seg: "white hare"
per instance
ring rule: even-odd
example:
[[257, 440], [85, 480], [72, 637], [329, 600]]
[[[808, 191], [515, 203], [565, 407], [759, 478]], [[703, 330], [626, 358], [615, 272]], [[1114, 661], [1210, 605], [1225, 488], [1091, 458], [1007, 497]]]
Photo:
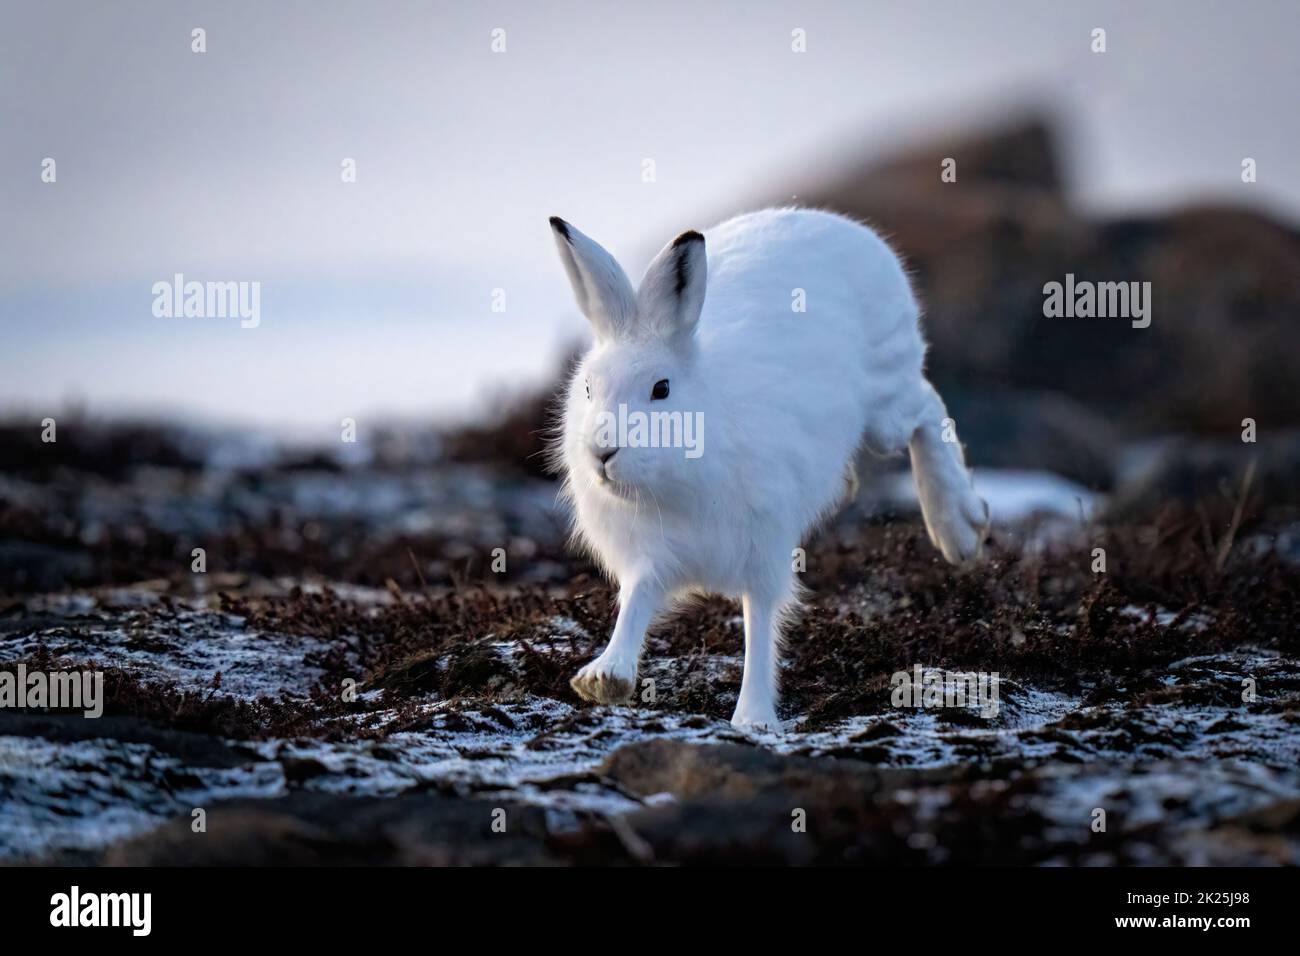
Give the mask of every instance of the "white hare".
[[926, 528], [946, 559], [957, 564], [978, 556], [989, 523], [988, 506], [975, 494], [942, 400], [924, 376], [917, 304], [899, 259], [869, 228], [838, 215], [803, 209], [772, 209], [732, 218], [707, 233], [685, 232], [658, 253], [635, 291], [622, 268], [600, 245], [557, 217], [550, 222], [579, 306], [595, 328], [596, 338], [568, 385], [556, 453], [575, 513], [576, 536], [619, 585], [619, 615], [608, 647], [571, 680], [583, 698], [613, 704], [632, 696], [646, 630], [659, 610], [690, 593], [717, 593], [741, 599], [745, 631], [745, 662], [733, 726], [777, 731], [778, 656], [784, 621], [798, 600], [793, 554], [808, 533], [844, 499], [859, 446], [886, 455], [909, 447]]

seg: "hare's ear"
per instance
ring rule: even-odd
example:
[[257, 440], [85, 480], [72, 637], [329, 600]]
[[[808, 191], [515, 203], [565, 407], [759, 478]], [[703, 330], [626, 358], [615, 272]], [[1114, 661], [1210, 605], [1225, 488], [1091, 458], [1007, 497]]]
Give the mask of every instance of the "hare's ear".
[[698, 321], [704, 300], [707, 280], [707, 263], [704, 237], [699, 232], [689, 231], [678, 236], [659, 253], [648, 267], [638, 292], [638, 307], [642, 322], [663, 336], [692, 335]]
[[560, 256], [573, 288], [578, 307], [592, 323], [601, 338], [612, 338], [630, 329], [636, 313], [636, 299], [630, 281], [617, 261], [600, 245], [558, 217], [550, 217]]

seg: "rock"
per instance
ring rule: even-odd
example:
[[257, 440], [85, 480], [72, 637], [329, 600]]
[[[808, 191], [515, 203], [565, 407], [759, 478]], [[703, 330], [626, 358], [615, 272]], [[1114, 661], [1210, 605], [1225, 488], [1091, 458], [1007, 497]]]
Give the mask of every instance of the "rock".
[[955, 390], [945, 397], [971, 467], [1053, 472], [1093, 490], [1109, 490], [1114, 483], [1121, 447], [1118, 427], [1077, 401], [1059, 393], [1003, 390], [980, 392]]
[[49, 592], [64, 589], [71, 583], [91, 580], [94, 568], [93, 562], [87, 554], [69, 549], [34, 543], [10, 540], [0, 542], [0, 588], [9, 591]]
[[160, 754], [175, 758], [190, 767], [233, 768], [245, 765], [255, 758], [246, 750], [212, 735], [160, 727], [133, 717], [107, 715], [88, 721], [81, 714], [0, 709], [0, 737], [37, 737], [60, 744], [107, 738], [124, 743], [145, 744]]
[[[703, 746], [668, 740], [655, 740], [625, 746], [608, 758], [602, 770], [629, 790], [646, 795], [668, 791], [677, 799], [657, 802], [626, 817], [627, 828], [647, 846], [651, 859], [690, 865], [786, 865], [937, 862], [931, 851], [941, 846], [946, 857], [974, 863], [995, 853], [987, 833], [957, 820], [975, 802], [989, 827], [1007, 826], [1010, 832], [1033, 832], [1043, 826], [1038, 814], [1019, 808], [1012, 815], [1008, 789], [976, 789], [960, 783], [963, 769], [919, 770], [875, 767], [859, 761], [779, 755], [746, 745]], [[927, 806], [906, 796], [926, 787], [935, 788]], [[1003, 860], [1021, 856], [1013, 837], [999, 851]]]
[[740, 801], [774, 788], [783, 787], [820, 792], [834, 792], [845, 788], [868, 794], [883, 786], [897, 786], [903, 779], [916, 780], [904, 771], [885, 769], [854, 761], [823, 762], [812, 758], [784, 755], [749, 745], [697, 745], [663, 737], [627, 745], [610, 754], [597, 771], [598, 775], [617, 781], [627, 791], [643, 796], [667, 792], [681, 799], [707, 796]]
[[1212, 501], [1227, 508], [1236, 504], [1249, 474], [1250, 508], [1300, 505], [1300, 430], [1276, 433], [1266, 433], [1254, 443], [1229, 440], [1173, 438], [1135, 446], [1129, 450], [1118, 489], [1107, 510], [1107, 520], [1114, 522], [1154, 513], [1173, 502], [1185, 505]]
[[[538, 808], [431, 793], [406, 793], [390, 799], [356, 798], [302, 790], [276, 800], [243, 800], [217, 803], [207, 809], [207, 832], [193, 833], [189, 816], [178, 818], [136, 838], [116, 844], [104, 854], [103, 865], [148, 866], [485, 865], [517, 864], [534, 865], [562, 862], [546, 846], [545, 812]], [[495, 809], [505, 811], [506, 831], [494, 833], [491, 828]]]

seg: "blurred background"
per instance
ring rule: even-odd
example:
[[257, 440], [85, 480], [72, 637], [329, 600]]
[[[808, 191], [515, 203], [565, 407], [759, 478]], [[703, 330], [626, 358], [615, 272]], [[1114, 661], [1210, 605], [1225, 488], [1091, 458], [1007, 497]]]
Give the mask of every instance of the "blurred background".
[[[1300, 399], [1270, 383], [1290, 356], [1278, 316], [1297, 302], [1294, 224], [1300, 214], [1300, 128], [1293, 118], [1300, 67], [1283, 37], [1298, 36], [1295, 4], [1192, 2], [673, 3], [596, 8], [586, 3], [22, 3], [5, 0], [0, 45], [0, 327], [0, 408], [41, 417], [65, 409], [271, 427], [332, 440], [340, 420], [446, 419], [492, 412], [504, 389], [547, 382], [561, 356], [586, 334], [555, 258], [545, 219], [559, 213], [605, 243], [636, 277], [667, 237], [767, 203], [817, 203], [870, 219], [887, 230], [918, 274], [941, 382], [1041, 388], [1125, 409], [1124, 420], [1227, 426], [1239, 421], [1238, 399], [1263, 421], [1294, 420]], [[1152, 280], [1159, 305], [1153, 328], [1140, 335], [1107, 323], [1046, 322], [1040, 314], [1041, 284], [1066, 273]], [[261, 324], [254, 330], [223, 319], [155, 318], [151, 286], [179, 272], [194, 280], [261, 282]], [[942, 158], [957, 159], [957, 182], [939, 182]], [[43, 158], [57, 161], [57, 183], [41, 182]], [[1242, 183], [1243, 158], [1257, 161], [1257, 182]], [[193, 28], [206, 30], [206, 53], [191, 52]], [[355, 160], [356, 182], [342, 182], [343, 160]], [[1105, 29], [1105, 53], [1093, 53], [1095, 28]]]

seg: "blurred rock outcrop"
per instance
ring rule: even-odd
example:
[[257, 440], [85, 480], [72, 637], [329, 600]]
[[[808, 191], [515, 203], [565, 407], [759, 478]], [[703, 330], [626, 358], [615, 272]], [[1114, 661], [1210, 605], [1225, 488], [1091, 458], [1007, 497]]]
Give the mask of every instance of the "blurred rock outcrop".
[[[1172, 432], [1230, 435], [1249, 417], [1268, 430], [1300, 424], [1300, 391], [1295, 388], [1300, 341], [1300, 233], [1260, 214], [1233, 208], [1199, 207], [1168, 214], [1095, 221], [1073, 208], [1064, 190], [1058, 146], [1048, 125], [1036, 120], [994, 134], [935, 141], [890, 161], [863, 164], [824, 184], [799, 184], [800, 203], [837, 210], [872, 223], [886, 234], [911, 268], [925, 310], [930, 372], [959, 423], [1000, 417], [1015, 424], [1010, 434], [1036, 433], [1042, 440], [1016, 442], [1016, 466], [1050, 468], [1089, 485], [1105, 487], [1096, 464], [1103, 431], [1125, 438]], [[1058, 318], [1044, 316], [1044, 285], [1069, 275], [1082, 282], [1151, 282], [1152, 318], [1149, 328], [1134, 328], [1127, 318]], [[975, 465], [1004, 465], [1009, 448], [979, 423], [980, 442], [964, 434]], [[1060, 397], [1047, 426], [1036, 412], [1023, 424], [1026, 406], [1039, 406], [1043, 392]], [[941, 162], [956, 159], [956, 182], [941, 181]], [[1071, 405], [1081, 411], [1075, 424], [1061, 417]]]

